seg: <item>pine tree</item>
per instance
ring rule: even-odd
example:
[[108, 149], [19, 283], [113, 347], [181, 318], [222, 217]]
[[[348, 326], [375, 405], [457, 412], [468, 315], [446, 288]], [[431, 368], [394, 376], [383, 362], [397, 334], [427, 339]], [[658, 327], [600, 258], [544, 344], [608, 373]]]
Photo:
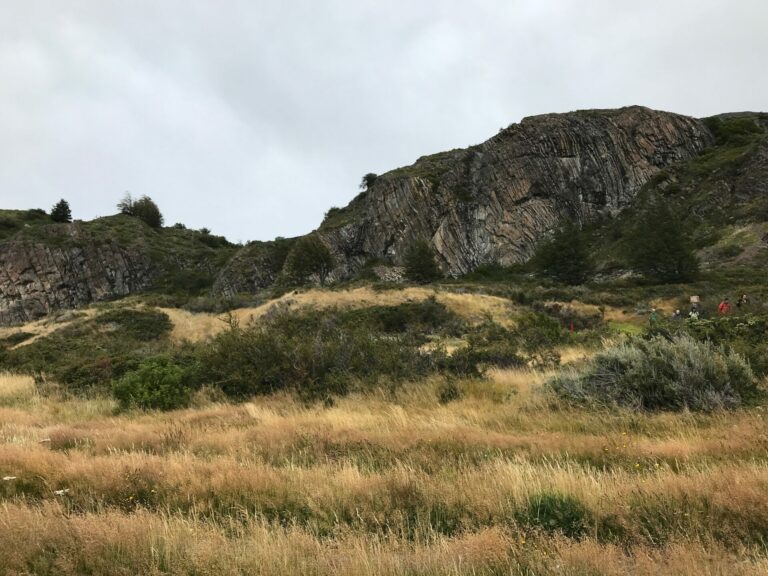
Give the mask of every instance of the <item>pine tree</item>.
[[68, 203], [65, 199], [60, 199], [53, 207], [51, 211], [51, 218], [54, 222], [63, 223], [68, 223], [72, 221], [71, 211], [70, 207]]
[[590, 258], [588, 249], [582, 231], [569, 219], [564, 226], [557, 231], [551, 240], [545, 242], [539, 246], [533, 260], [534, 265], [545, 275], [565, 284], [575, 285], [584, 283], [594, 271], [594, 266]]
[[444, 277], [441, 270], [435, 259], [434, 253], [429, 243], [423, 240], [418, 240], [411, 245], [407, 250], [404, 256], [405, 274], [406, 278], [417, 283], [428, 283]]
[[680, 282], [692, 280], [697, 275], [699, 265], [693, 248], [687, 236], [683, 223], [662, 199], [656, 199], [642, 206], [638, 217], [628, 236], [626, 246], [628, 260], [634, 269], [650, 279], [662, 282]]

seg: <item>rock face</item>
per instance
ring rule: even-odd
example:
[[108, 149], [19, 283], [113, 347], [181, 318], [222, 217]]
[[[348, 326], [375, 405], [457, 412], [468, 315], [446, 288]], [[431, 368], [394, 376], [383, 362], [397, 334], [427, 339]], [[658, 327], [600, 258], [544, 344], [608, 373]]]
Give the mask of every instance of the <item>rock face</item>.
[[[714, 143], [714, 136], [700, 120], [638, 107], [617, 110], [589, 111], [532, 117], [512, 125], [481, 145], [420, 158], [415, 164], [380, 176], [344, 209], [332, 209], [316, 233], [332, 252], [337, 263], [330, 280], [349, 277], [366, 265], [397, 271], [407, 247], [418, 238], [430, 241], [446, 274], [457, 276], [485, 264], [509, 264], [529, 259], [537, 243], [566, 217], [583, 223], [621, 210], [655, 174], [674, 163], [689, 160]], [[226, 296], [263, 289], [276, 282], [296, 239], [249, 244], [231, 258], [234, 248], [213, 249], [199, 232], [169, 229], [154, 231], [126, 217], [110, 217], [87, 223], [47, 225], [0, 242], [0, 325], [30, 321], [53, 311], [135, 293], [169, 281], [182, 282], [187, 274], [202, 270], [208, 275], [217, 274], [213, 293]], [[762, 186], [745, 178], [744, 187]]]
[[277, 281], [286, 258], [296, 239], [281, 238], [268, 242], [252, 242], [238, 252], [224, 267], [218, 275], [213, 287], [213, 293], [225, 297], [232, 297], [239, 293], [250, 293], [257, 292], [272, 285]]
[[198, 231], [177, 228], [153, 229], [135, 217], [116, 215], [85, 222], [54, 224], [46, 219], [23, 227], [11, 237], [0, 242], [0, 325], [16, 324], [34, 320], [56, 310], [75, 308], [92, 302], [114, 299], [150, 289], [160, 289], [169, 293], [198, 292], [211, 284], [225, 262], [233, 256], [237, 248], [228, 244], [211, 246], [211, 237]]
[[114, 240], [100, 241], [84, 231], [79, 224], [61, 224], [48, 227], [44, 236], [37, 241], [26, 239], [14, 239], [0, 244], [0, 324], [15, 324], [37, 319], [55, 310], [72, 308], [95, 301], [123, 296], [148, 288], [156, 274], [151, 259], [144, 253], [122, 247]]
[[[488, 263], [507, 265], [529, 259], [538, 241], [552, 231], [564, 217], [584, 223], [604, 214], [614, 214], [630, 202], [644, 184], [666, 166], [692, 158], [714, 143], [713, 136], [701, 120], [635, 106], [616, 110], [586, 111], [530, 117], [505, 129], [481, 145], [420, 158], [414, 165], [383, 174], [348, 206], [331, 212], [318, 231], [336, 256], [335, 278], [346, 278], [372, 259], [401, 265], [404, 251], [416, 239], [427, 239], [434, 248], [444, 272], [455, 277]], [[223, 274], [219, 283], [231, 287], [248, 285], [242, 279], [244, 261], [240, 261], [240, 279]], [[262, 278], [266, 275], [252, 271], [249, 276]], [[260, 267], [257, 259], [252, 260], [252, 269]]]
[[361, 217], [353, 223], [327, 234], [330, 243], [355, 264], [370, 257], [389, 258], [398, 263], [405, 247], [419, 237], [430, 240], [446, 273], [457, 276], [489, 263], [507, 265], [529, 259], [538, 240], [553, 229], [563, 217], [586, 223], [601, 214], [613, 214], [630, 202], [642, 186], [661, 169], [675, 162], [691, 159], [714, 141], [701, 121], [633, 106], [615, 111], [582, 112], [526, 118], [519, 124], [513, 125], [479, 146], [420, 159], [415, 165], [379, 177], [366, 195]]

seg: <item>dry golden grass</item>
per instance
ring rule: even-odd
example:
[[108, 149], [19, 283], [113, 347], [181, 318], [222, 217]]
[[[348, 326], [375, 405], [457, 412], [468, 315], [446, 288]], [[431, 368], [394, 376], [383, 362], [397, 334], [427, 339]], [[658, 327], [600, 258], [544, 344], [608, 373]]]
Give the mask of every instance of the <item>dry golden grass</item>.
[[[331, 407], [307, 406], [286, 395], [259, 398], [241, 405], [217, 404], [200, 397], [196, 408], [167, 413], [114, 414], [110, 399], [58, 399], [37, 394], [29, 379], [0, 375], [0, 480], [0, 509], [0, 573], [15, 574], [474, 574], [764, 574], [768, 566], [765, 538], [768, 533], [768, 430], [765, 413], [758, 409], [727, 414], [646, 414], [621, 411], [594, 412], [565, 408], [541, 391], [546, 374], [525, 370], [494, 370], [487, 381], [459, 381], [460, 399], [443, 405], [437, 399], [444, 382], [436, 378], [402, 387], [343, 398]], [[582, 538], [572, 538], [527, 524], [522, 515], [531, 496], [562, 493], [578, 500], [590, 522]]]
[[49, 316], [37, 321], [32, 322], [19, 326], [10, 327], [6, 326], [0, 326], [0, 339], [6, 338], [22, 331], [34, 335], [16, 346], [16, 347], [25, 346], [60, 329], [65, 327], [70, 324], [88, 317], [92, 317], [97, 314], [97, 310], [93, 308], [88, 308], [53, 316]]
[[[487, 314], [503, 325], [510, 326], [514, 324], [515, 310], [510, 301], [503, 298], [481, 294], [440, 292], [427, 288], [411, 287], [398, 290], [376, 291], [367, 286], [346, 290], [331, 290], [315, 289], [289, 293], [257, 307], [237, 309], [231, 312], [232, 317], [242, 324], [254, 321], [278, 308], [292, 309], [359, 308], [377, 305], [395, 305], [407, 302], [421, 301], [432, 296], [463, 318], [472, 323], [480, 322]], [[227, 329], [227, 314], [195, 313], [176, 308], [159, 308], [170, 317], [173, 327], [170, 338], [176, 343], [185, 341], [196, 342], [203, 341]], [[0, 339], [10, 336], [21, 331], [34, 335], [16, 346], [25, 346], [74, 322], [96, 316], [100, 310], [96, 308], [79, 309], [71, 319], [45, 319], [15, 327], [0, 327]], [[122, 304], [129, 307], [142, 307], [140, 301], [127, 299]]]
[[34, 380], [31, 376], [10, 374], [0, 372], [0, 401], [2, 401], [24, 397], [28, 397], [34, 394], [35, 390], [35, 385]]
[[[432, 296], [463, 318], [474, 323], [481, 321], [488, 314], [498, 322], [508, 326], [513, 324], [515, 311], [508, 300], [498, 297], [479, 294], [457, 294], [425, 288], [411, 287], [399, 290], [376, 291], [366, 286], [347, 290], [329, 290], [315, 289], [290, 293], [255, 308], [245, 308], [234, 310], [231, 315], [241, 323], [255, 321], [274, 310], [280, 308], [295, 310], [299, 309], [356, 308], [378, 305], [392, 306], [406, 302], [421, 301]], [[200, 341], [217, 334], [227, 328], [226, 316], [202, 313], [192, 313], [177, 309], [163, 308], [162, 311], [169, 315], [174, 325], [172, 336], [174, 341]]]

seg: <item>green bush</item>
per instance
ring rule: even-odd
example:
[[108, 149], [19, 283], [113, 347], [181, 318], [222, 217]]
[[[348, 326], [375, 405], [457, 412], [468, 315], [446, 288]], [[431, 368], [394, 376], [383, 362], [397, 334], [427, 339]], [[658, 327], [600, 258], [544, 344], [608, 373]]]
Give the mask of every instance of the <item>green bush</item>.
[[[519, 353], [519, 341], [516, 334], [511, 330], [487, 318], [483, 323], [472, 328], [466, 335], [467, 346], [454, 352], [452, 359], [454, 365], [461, 363], [484, 366], [515, 367], [525, 365], [525, 360]], [[472, 370], [468, 368], [462, 371], [471, 375]]]
[[438, 390], [438, 402], [443, 405], [458, 400], [462, 397], [462, 392], [454, 381], [448, 381], [443, 383]]
[[303, 284], [311, 281], [313, 277], [317, 279], [321, 285], [324, 285], [335, 265], [335, 259], [324, 241], [316, 234], [311, 234], [300, 238], [293, 243], [285, 260], [284, 273], [284, 280], [294, 284]]
[[436, 261], [433, 249], [425, 240], [420, 240], [413, 243], [406, 251], [404, 257], [405, 275], [408, 280], [418, 283], [427, 283], [435, 281], [443, 277], [442, 271]]
[[594, 268], [584, 236], [579, 227], [569, 220], [563, 227], [556, 232], [551, 240], [544, 242], [538, 247], [532, 263], [539, 272], [559, 282], [572, 285], [582, 284], [592, 275]]
[[687, 335], [680, 335], [669, 339], [662, 336], [631, 340], [598, 353], [582, 371], [564, 372], [549, 381], [549, 386], [561, 397], [578, 403], [623, 406], [635, 409], [660, 410], [679, 410], [686, 409], [704, 411], [737, 407], [758, 397], [759, 389], [751, 369], [743, 357], [707, 342], [700, 342]]
[[244, 328], [234, 323], [207, 346], [202, 356], [200, 380], [220, 388], [230, 397], [241, 398], [283, 390], [293, 390], [311, 398], [325, 397], [329, 394], [344, 394], [356, 383], [372, 385], [381, 382], [395, 382], [422, 376], [435, 369], [436, 360], [419, 349], [419, 342], [409, 334], [387, 335], [373, 331], [364, 323], [344, 322], [344, 315], [332, 310], [297, 314], [280, 311], [256, 324]]
[[163, 217], [156, 203], [149, 197], [145, 195], [135, 201], [130, 194], [126, 194], [126, 196], [118, 203], [117, 207], [120, 213], [138, 218], [143, 221], [152, 228], [160, 228], [163, 223]]
[[43, 373], [71, 391], [85, 392], [93, 387], [106, 386], [137, 366], [140, 361], [167, 348], [168, 342], [166, 337], [172, 326], [168, 315], [156, 310], [113, 309], [106, 312], [95, 318], [76, 322], [22, 347], [4, 350], [2, 361], [4, 368], [24, 373]]
[[764, 376], [768, 374], [768, 340], [766, 336], [768, 332], [768, 317], [754, 314], [722, 316], [686, 322], [680, 329], [700, 341], [706, 341], [718, 346], [724, 347], [746, 358], [755, 374], [759, 376]]
[[524, 525], [552, 533], [561, 533], [568, 538], [578, 538], [584, 535], [590, 523], [591, 516], [585, 506], [575, 497], [554, 492], [543, 492], [529, 496], [525, 508], [516, 515], [517, 521]]
[[141, 362], [136, 369], [129, 372], [113, 384], [112, 391], [121, 409], [139, 408], [146, 409], [170, 410], [185, 407], [189, 404], [191, 396], [191, 389], [185, 381], [185, 374], [183, 369], [172, 362], [171, 358], [164, 356], [152, 357]]
[[638, 207], [638, 216], [627, 234], [625, 249], [627, 257], [633, 268], [647, 278], [664, 283], [690, 281], [698, 275], [699, 264], [691, 241], [681, 218], [665, 199], [653, 199]]
[[466, 328], [464, 321], [434, 297], [430, 297], [424, 300], [416, 302], [406, 302], [393, 306], [375, 306], [349, 311], [344, 314], [344, 321], [351, 323], [366, 322], [371, 329], [389, 333], [404, 333], [409, 332], [421, 334], [436, 333], [453, 336], [458, 336], [463, 333]]
[[109, 311], [96, 317], [95, 322], [101, 325], [112, 325], [124, 335], [128, 337], [144, 341], [157, 339], [167, 334], [173, 327], [171, 320], [164, 312], [150, 309], [140, 310], [122, 308]]
[[558, 321], [542, 313], [531, 312], [523, 315], [518, 319], [514, 332], [521, 351], [532, 365], [541, 368], [549, 368], [559, 365], [560, 357], [554, 348], [568, 341], [568, 333]]

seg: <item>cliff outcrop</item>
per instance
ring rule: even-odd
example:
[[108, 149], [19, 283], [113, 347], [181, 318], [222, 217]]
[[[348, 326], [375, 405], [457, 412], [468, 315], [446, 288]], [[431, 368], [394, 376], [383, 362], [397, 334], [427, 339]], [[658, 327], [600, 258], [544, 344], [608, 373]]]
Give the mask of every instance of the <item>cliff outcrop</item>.
[[0, 325], [22, 323], [37, 319], [57, 310], [75, 308], [89, 303], [113, 299], [159, 287], [171, 292], [204, 282], [210, 277], [209, 287], [222, 265], [236, 250], [230, 246], [214, 248], [204, 244], [208, 237], [196, 231], [171, 228], [156, 231], [137, 219], [126, 216], [113, 216], [92, 221], [58, 224], [36, 221], [0, 243]]
[[[715, 142], [713, 135], [702, 120], [636, 106], [614, 110], [595, 110], [530, 117], [503, 130], [480, 145], [420, 158], [415, 164], [383, 174], [345, 208], [331, 210], [318, 231], [337, 258], [336, 278], [346, 278], [374, 259], [400, 265], [405, 249], [417, 239], [429, 240], [446, 275], [458, 276], [486, 264], [508, 265], [529, 260], [538, 241], [551, 232], [564, 217], [584, 223], [620, 211], [654, 175], [670, 165], [693, 158]], [[259, 272], [259, 258], [254, 258], [249, 272], [246, 258], [239, 259], [237, 270], [224, 270], [216, 285], [226, 286], [228, 293], [253, 286], [252, 278], [264, 279], [270, 276]]]
[[[728, 125], [635, 106], [616, 110], [593, 110], [530, 117], [506, 128], [482, 144], [419, 158], [414, 164], [378, 176], [347, 207], [330, 209], [316, 233], [332, 252], [337, 262], [329, 280], [347, 279], [366, 266], [396, 270], [402, 264], [405, 251], [416, 239], [429, 241], [445, 274], [458, 276], [488, 264], [508, 265], [528, 261], [537, 247], [566, 218], [583, 224], [614, 215], [631, 204], [641, 190], [663, 185], [692, 196], [700, 193], [718, 199], [717, 207], [732, 201], [736, 220], [764, 212], [766, 141], [755, 139], [739, 153], [741, 143]], [[0, 324], [24, 322], [58, 310], [153, 289], [207, 290], [224, 297], [265, 289], [278, 281], [296, 239], [251, 243], [238, 250], [223, 239], [180, 227], [153, 230], [134, 219], [118, 216], [76, 224], [51, 224], [43, 211], [28, 211], [27, 217], [43, 221], [26, 231], [29, 224], [0, 235]], [[721, 116], [726, 119], [765, 126], [765, 115], [742, 114]], [[694, 207], [706, 218], [707, 200]], [[737, 165], [731, 161], [737, 152], [746, 159]], [[721, 159], [736, 167], [726, 174]]]

